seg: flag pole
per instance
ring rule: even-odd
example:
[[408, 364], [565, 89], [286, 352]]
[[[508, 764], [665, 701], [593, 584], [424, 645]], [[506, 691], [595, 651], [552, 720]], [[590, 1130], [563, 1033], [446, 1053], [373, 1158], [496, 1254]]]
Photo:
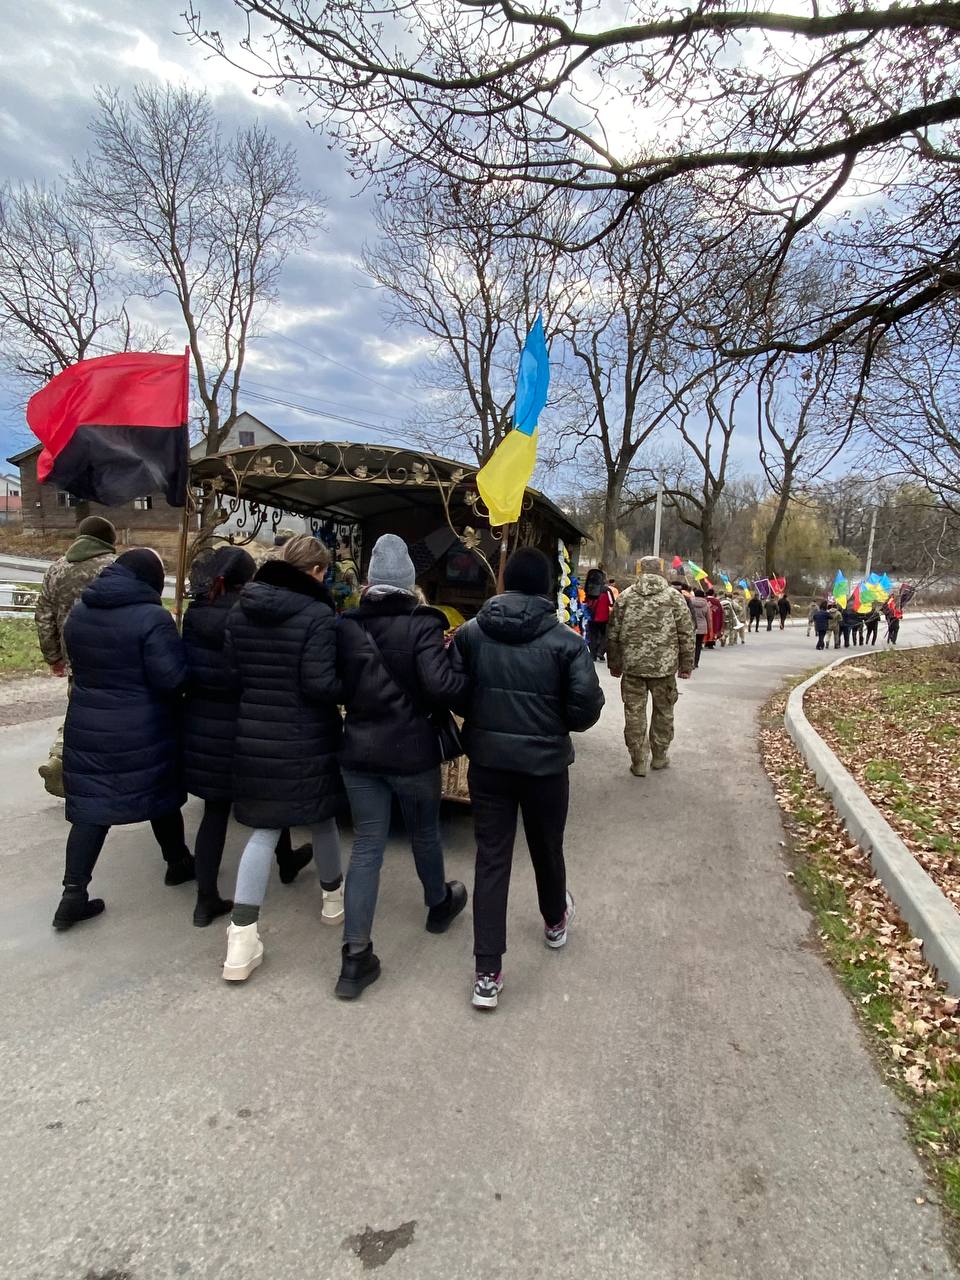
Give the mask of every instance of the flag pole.
[[[188, 438], [187, 465], [188, 469], [183, 511], [180, 529], [177, 560], [174, 615], [178, 630], [182, 629], [183, 611], [187, 562], [190, 508], [189, 443]], [[189, 369], [190, 347], [186, 344], [184, 352], [184, 382], [183, 425], [184, 433], [188, 432], [189, 412]]]
[[508, 552], [510, 531], [513, 526], [508, 524], [503, 527], [503, 535], [501, 541], [501, 549], [497, 577], [497, 594], [504, 594], [504, 578], [505, 566]]

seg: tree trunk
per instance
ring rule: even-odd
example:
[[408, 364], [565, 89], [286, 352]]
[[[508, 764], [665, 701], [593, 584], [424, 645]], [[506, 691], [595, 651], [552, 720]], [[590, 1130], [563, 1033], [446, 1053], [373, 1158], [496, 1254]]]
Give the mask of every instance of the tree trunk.
[[702, 512], [700, 526], [701, 556], [701, 565], [710, 575], [715, 570], [718, 553], [715, 543], [714, 532], [713, 511], [712, 506], [704, 505]]
[[603, 527], [601, 562], [608, 573], [618, 570], [616, 540], [622, 504], [623, 477], [613, 476], [608, 481], [604, 502]]
[[792, 484], [792, 473], [785, 472], [774, 517], [765, 537], [764, 548], [764, 572], [767, 577], [773, 576], [776, 572], [775, 559], [777, 545], [789, 503]]

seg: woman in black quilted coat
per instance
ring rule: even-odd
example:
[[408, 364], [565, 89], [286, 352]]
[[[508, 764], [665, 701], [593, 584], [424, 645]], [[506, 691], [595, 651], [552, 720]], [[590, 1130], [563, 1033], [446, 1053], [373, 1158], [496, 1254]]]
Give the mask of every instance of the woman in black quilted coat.
[[156, 552], [140, 547], [125, 552], [84, 589], [63, 630], [72, 672], [72, 687], [64, 731], [63, 758], [67, 821], [72, 825], [67, 839], [64, 893], [52, 924], [61, 931], [104, 911], [103, 899], [88, 899], [88, 886], [110, 826], [150, 821], [167, 865], [166, 884], [177, 885], [194, 878], [193, 860], [185, 845], [181, 807], [185, 798], [181, 769], [179, 728], [180, 694], [187, 674], [183, 646], [172, 616], [163, 605], [164, 566]]
[[257, 925], [277, 841], [284, 826], [303, 825], [311, 829], [313, 851], [323, 892], [323, 922], [335, 924], [343, 920], [343, 895], [337, 815], [347, 807], [337, 759], [342, 733], [336, 665], [336, 621], [331, 599], [323, 583], [330, 556], [324, 546], [313, 537], [299, 535], [286, 542], [276, 557], [266, 562], [243, 590], [227, 621], [225, 653], [240, 694], [234, 762], [234, 812], [239, 823], [254, 828], [240, 860], [223, 977], [242, 982], [262, 962], [263, 950]]
[[[188, 667], [185, 710], [184, 739], [185, 779], [188, 793], [204, 800], [204, 812], [196, 837], [195, 851], [197, 896], [192, 923], [202, 928], [230, 910], [233, 904], [219, 895], [218, 876], [234, 795], [234, 758], [240, 693], [227, 664], [224, 649], [227, 619], [238, 601], [242, 587], [253, 578], [257, 566], [252, 556], [241, 547], [223, 546], [196, 564], [192, 574], [193, 600], [184, 617], [183, 635]], [[282, 882], [289, 885], [313, 856], [310, 844], [292, 850], [289, 829], [284, 827], [275, 852]]]

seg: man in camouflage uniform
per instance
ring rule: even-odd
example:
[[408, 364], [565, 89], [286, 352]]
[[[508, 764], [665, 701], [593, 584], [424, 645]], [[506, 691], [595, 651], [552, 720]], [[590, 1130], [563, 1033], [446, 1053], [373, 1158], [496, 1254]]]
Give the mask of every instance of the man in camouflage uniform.
[[680, 594], [668, 586], [659, 558], [647, 557], [640, 561], [640, 575], [636, 584], [618, 598], [608, 629], [608, 668], [611, 674], [621, 678], [621, 693], [624, 706], [624, 738], [631, 757], [631, 772], [638, 777], [646, 775], [648, 759], [647, 724], [647, 698], [652, 698], [649, 738], [652, 769], [666, 768], [674, 731], [673, 710], [678, 694], [676, 677], [689, 678], [694, 667], [695, 633], [689, 609]]
[[738, 636], [740, 644], [745, 644], [745, 639], [747, 630], [745, 604], [743, 596], [735, 592], [731, 601], [736, 619], [738, 625], [731, 643], [735, 643]]
[[[77, 538], [63, 556], [52, 564], [45, 573], [36, 604], [35, 617], [40, 649], [53, 674], [60, 677], [69, 676], [68, 660], [63, 641], [63, 628], [70, 611], [85, 588], [115, 556], [116, 531], [110, 521], [98, 516], [90, 516], [79, 523]], [[64, 728], [61, 724], [47, 762], [38, 769], [48, 793], [63, 798], [62, 737]]]

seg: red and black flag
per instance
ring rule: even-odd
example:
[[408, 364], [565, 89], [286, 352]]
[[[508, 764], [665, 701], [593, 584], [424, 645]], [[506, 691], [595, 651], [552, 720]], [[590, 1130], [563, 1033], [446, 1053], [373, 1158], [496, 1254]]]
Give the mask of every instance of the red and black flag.
[[74, 496], [109, 506], [118, 506], [136, 498], [162, 492], [171, 506], [185, 506], [189, 462], [188, 419], [188, 354], [173, 356], [151, 353], [128, 352], [78, 362], [64, 370], [28, 401], [27, 422], [44, 447], [38, 460], [37, 472], [40, 482], [50, 482]]

